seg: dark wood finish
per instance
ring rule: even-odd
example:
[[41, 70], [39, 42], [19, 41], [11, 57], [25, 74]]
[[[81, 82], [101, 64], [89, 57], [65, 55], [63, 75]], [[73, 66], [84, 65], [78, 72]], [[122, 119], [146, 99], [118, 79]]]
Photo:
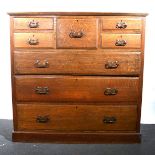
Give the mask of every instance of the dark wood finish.
[[[58, 18], [57, 21], [57, 48], [93, 48], [97, 48], [97, 34], [98, 20], [97, 22], [96, 18], [90, 18], [92, 19], [84, 18], [75, 17], [71, 19]], [[77, 34], [81, 34], [81, 36], [77, 36]]]
[[102, 143], [140, 143], [141, 141], [141, 134], [137, 133], [115, 133], [117, 132], [111, 133], [99, 133], [95, 132], [85, 133], [66, 133], [68, 132], [62, 133], [64, 132], [60, 133], [35, 132], [27, 132], [19, 131], [21, 132], [16, 131], [14, 133], [13, 131], [12, 137], [14, 142], [22, 142], [20, 141], [27, 142], [44, 142], [63, 143]]
[[[110, 77], [112, 78], [106, 77], [93, 77], [89, 76], [89, 77], [85, 76], [81, 77], [75, 76], [17, 76], [15, 77], [16, 89], [16, 100], [19, 101], [49, 101], [47, 102], [53, 101], [84, 102], [108, 102], [133, 101], [137, 101], [138, 89], [138, 84], [139, 80], [137, 77], [133, 78], [125, 78]], [[107, 88], [113, 88], [117, 89], [118, 93], [115, 95], [107, 95], [103, 92], [105, 92]], [[49, 91], [45, 94], [39, 94], [35, 92], [36, 87], [40, 87], [43, 88], [47, 87]]]
[[[73, 50], [69, 51], [62, 51], [56, 52], [52, 51], [48, 52], [44, 51], [33, 51], [35, 52], [23, 51], [24, 52], [16, 51], [14, 54], [14, 67], [15, 74], [67, 74], [78, 75], [76, 74], [83, 75], [139, 75], [140, 71], [141, 63], [141, 56], [140, 52], [114, 52], [110, 51], [106, 52], [100, 51], [101, 52], [91, 51], [78, 51]], [[117, 62], [118, 66], [115, 68], [108, 68], [108, 64], [109, 65], [114, 62]]]
[[[144, 55], [145, 19], [146, 14], [136, 13], [95, 13], [85, 12], [81, 13], [77, 12], [30, 12], [28, 13], [25, 12], [21, 13], [10, 13], [11, 41], [12, 94], [13, 98], [13, 120], [14, 124], [13, 141], [38, 142], [73, 143], [131, 143], [140, 142], [140, 124], [142, 91]], [[52, 118], [55, 123], [56, 124], [52, 124]]]
[[[90, 106], [84, 105], [50, 105], [46, 104], [42, 105], [34, 104], [33, 105], [27, 104], [18, 104], [17, 108], [18, 114], [18, 130], [30, 131], [34, 131], [38, 130], [39, 131], [46, 130], [46, 132], [50, 132], [51, 129], [54, 132], [59, 132], [66, 131], [70, 132], [75, 131], [96, 131], [100, 132], [111, 131], [135, 131], [136, 129], [137, 110], [137, 106], [136, 105], [132, 105], [128, 106], [129, 105], [121, 106], [112, 106], [108, 105], [100, 106], [88, 105]], [[113, 117], [117, 120], [113, 123], [109, 123], [104, 121], [105, 117]], [[42, 121], [38, 122], [37, 119], [38, 117], [42, 117]]]

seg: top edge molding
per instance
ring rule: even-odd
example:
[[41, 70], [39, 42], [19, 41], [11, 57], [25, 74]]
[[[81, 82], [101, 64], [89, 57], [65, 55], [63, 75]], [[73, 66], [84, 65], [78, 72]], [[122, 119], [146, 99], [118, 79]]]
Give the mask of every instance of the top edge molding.
[[9, 12], [8, 15], [13, 16], [51, 16], [49, 15], [56, 16], [133, 16], [144, 17], [148, 15], [148, 13], [127, 13], [123, 12], [125, 13], [121, 12], [122, 13], [116, 12]]

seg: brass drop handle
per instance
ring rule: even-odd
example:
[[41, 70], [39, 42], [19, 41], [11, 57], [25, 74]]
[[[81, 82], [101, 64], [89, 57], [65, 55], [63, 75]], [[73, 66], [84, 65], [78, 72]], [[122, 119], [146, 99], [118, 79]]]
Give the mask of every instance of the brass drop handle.
[[119, 29], [123, 29], [127, 28], [127, 24], [121, 20], [120, 22], [116, 23], [116, 28]]
[[29, 28], [38, 28], [39, 26], [39, 22], [37, 22], [33, 20], [30, 22], [29, 23]]
[[28, 40], [28, 44], [31, 45], [38, 45], [39, 43], [38, 39], [33, 38], [29, 38]]
[[84, 34], [82, 33], [84, 32], [78, 31], [80, 32], [75, 32], [73, 31], [69, 33], [69, 37], [72, 38], [82, 38]]
[[125, 40], [121, 39], [117, 39], [115, 43], [115, 46], [125, 46], [127, 43]]
[[49, 90], [48, 87], [43, 87], [37, 86], [35, 89], [35, 93], [38, 94], [48, 94]]
[[117, 95], [118, 91], [116, 88], [106, 88], [104, 92], [104, 93], [106, 96]]
[[37, 116], [36, 121], [38, 123], [46, 123], [50, 121], [48, 120], [50, 120], [48, 116]]
[[33, 65], [37, 68], [48, 68], [49, 66], [49, 64], [47, 60], [44, 60], [42, 63], [40, 60], [36, 60], [35, 64]]
[[118, 61], [110, 61], [106, 63], [105, 66], [106, 69], [116, 69], [119, 65]]
[[117, 120], [116, 117], [112, 116], [113, 117], [108, 116], [104, 116], [103, 121], [103, 123], [108, 124], [112, 124], [116, 123]]

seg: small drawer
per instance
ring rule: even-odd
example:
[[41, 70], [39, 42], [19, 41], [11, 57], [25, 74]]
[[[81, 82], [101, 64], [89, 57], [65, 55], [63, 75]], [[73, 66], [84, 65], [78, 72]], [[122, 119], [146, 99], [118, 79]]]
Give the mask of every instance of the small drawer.
[[141, 48], [141, 34], [116, 34], [102, 33], [101, 35], [102, 39], [102, 43], [101, 43], [102, 48], [108, 48], [121, 49], [125, 49], [129, 48], [133, 49], [137, 49]]
[[88, 102], [124, 102], [133, 102], [138, 100], [137, 95], [138, 97], [139, 89], [139, 78], [137, 77], [107, 77], [97, 76], [99, 77], [91, 76], [70, 76], [50, 75], [46, 75], [48, 76], [42, 75], [32, 75], [26, 76], [28, 75], [25, 75], [21, 76], [15, 76], [15, 92], [16, 100], [19, 101], [35, 101], [39, 102], [43, 101], [52, 102]]
[[92, 19], [84, 18], [82, 19], [78, 17], [79, 18], [64, 19], [60, 19], [62, 18], [57, 19], [57, 48], [89, 48], [87, 49], [95, 48], [93, 49], [97, 48], [97, 33], [98, 31], [97, 26], [97, 19], [93, 18]]
[[122, 106], [116, 105], [118, 106], [106, 105], [101, 106], [89, 105], [51, 105], [47, 104], [39, 105], [34, 103], [30, 105], [31, 104], [27, 104], [23, 103], [24, 104], [18, 104], [17, 107], [17, 118], [18, 130], [31, 131], [40, 130], [47, 130], [45, 131], [51, 130], [56, 132], [63, 131], [136, 131], [137, 115], [137, 106], [133, 105], [127, 106]]
[[109, 51], [105, 52], [93, 51], [62, 51], [56, 52], [52, 51], [52, 52], [41, 51], [29, 52], [25, 51], [19, 52], [21, 51], [15, 51], [14, 56], [14, 70], [15, 74], [58, 74], [91, 75], [139, 75], [140, 73], [141, 59], [141, 53], [139, 52], [115, 52]]
[[14, 33], [14, 47], [17, 48], [54, 48], [55, 46], [55, 38], [54, 33]]
[[140, 30], [142, 27], [142, 20], [141, 18], [123, 17], [118, 17], [114, 16], [116, 17], [106, 17], [102, 18], [102, 30], [109, 30], [107, 29], [112, 30]]
[[14, 29], [21, 30], [35, 30], [35, 29], [39, 30], [48, 29], [46, 30], [50, 29], [54, 29], [54, 22], [53, 18], [14, 18]]

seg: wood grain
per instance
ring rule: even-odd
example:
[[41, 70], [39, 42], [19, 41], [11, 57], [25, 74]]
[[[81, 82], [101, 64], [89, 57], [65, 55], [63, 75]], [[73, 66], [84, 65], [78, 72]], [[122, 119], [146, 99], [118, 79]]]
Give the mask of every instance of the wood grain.
[[[19, 101], [50, 101], [48, 102], [56, 101], [77, 102], [104, 102], [111, 101], [109, 102], [128, 101], [137, 101], [138, 90], [139, 82], [139, 78], [135, 77], [136, 78], [114, 77], [107, 77], [79, 76], [56, 76], [52, 75], [54, 76], [15, 76], [16, 89], [16, 100]], [[49, 91], [49, 93], [40, 95], [35, 93], [35, 89], [37, 86], [42, 87], [48, 87]], [[108, 88], [115, 88], [118, 90], [118, 94], [114, 95], [110, 95], [108, 96], [104, 94], [105, 89]]]
[[[14, 47], [17, 48], [33, 48], [31, 49], [36, 48], [54, 48], [55, 46], [55, 37], [54, 33], [14, 33]], [[29, 39], [34, 39], [36, 40], [37, 38], [39, 43], [36, 45], [30, 45], [28, 42]]]
[[[28, 18], [28, 17], [26, 18], [14, 18], [14, 29], [21, 30], [26, 30], [24, 29], [28, 30], [26, 29], [31, 30], [39, 30], [50, 29], [54, 29], [54, 22], [53, 18], [50, 17], [50, 18], [45, 17], [47, 18], [40, 17], [39, 19], [39, 17], [31, 18], [32, 17]], [[29, 26], [30, 22], [33, 22], [31, 21], [37, 22], [39, 26], [36, 28], [30, 28]]]
[[41, 16], [39, 15], [44, 16], [132, 16], [136, 17], [137, 16], [144, 17], [148, 15], [148, 13], [135, 13], [119, 12], [9, 12], [8, 14], [11, 16]]
[[[88, 18], [82, 18], [82, 19], [78, 17], [75, 17], [71, 19], [67, 19], [59, 18], [57, 20], [57, 48], [86, 48], [90, 49], [93, 48], [93, 49], [97, 48], [97, 38], [98, 24], [96, 18], [86, 19]], [[80, 38], [72, 38], [68, 35], [72, 32], [82, 32], [83, 34], [84, 35]]]
[[[49, 105], [41, 105], [35, 104], [31, 105], [27, 104], [21, 104], [17, 106], [18, 114], [18, 130], [32, 131], [39, 130], [52, 130], [57, 132], [66, 131], [122, 131], [132, 131], [136, 130], [137, 108], [136, 106], [112, 106], [108, 105], [102, 106], [96, 106], [92, 105], [88, 106], [84, 105], [53, 105], [55, 106]], [[104, 117], [108, 117], [107, 116], [111, 117], [115, 117], [117, 119], [115, 123], [111, 124], [107, 124], [103, 122]], [[39, 116], [48, 116], [49, 120], [47, 123], [38, 123], [35, 119]]]
[[[15, 74], [59, 74], [86, 75], [139, 75], [140, 71], [140, 65], [141, 61], [140, 56], [140, 52], [115, 52], [109, 51], [105, 52], [103, 51], [99, 52], [95, 51], [79, 51], [75, 50], [67, 51], [51, 51], [49, 52], [41, 50], [39, 51], [32, 51], [34, 52], [25, 51], [19, 52], [21, 51], [16, 51], [14, 54], [14, 70]], [[108, 69], [104, 66], [108, 63], [115, 62], [117, 61], [118, 63], [118, 67], [113, 69]], [[35, 64], [38, 60], [43, 66], [44, 64], [47, 60], [48, 64], [47, 68], [37, 68]]]
[[[12, 82], [13, 110], [13, 114], [14, 130], [12, 134], [14, 141], [37, 142], [75, 143], [125, 143], [140, 142], [140, 122], [141, 112], [142, 90], [144, 55], [145, 21], [146, 13], [105, 13], [97, 12], [92, 13], [88, 12], [33, 12], [17, 12], [15, 13], [10, 13], [10, 27]], [[28, 28], [28, 24], [33, 20], [40, 23], [38, 28]], [[105, 114], [115, 122], [111, 124], [104, 124], [103, 121]], [[31, 37], [40, 41], [35, 45], [29, 45], [27, 40]], [[115, 46], [116, 40], [121, 40], [123, 39], [128, 43], [124, 46]], [[121, 21], [128, 25], [124, 29], [116, 28], [116, 24]], [[36, 116], [43, 122], [48, 119], [42, 119], [45, 115], [50, 119], [45, 124], [36, 122]], [[106, 69], [107, 64], [117, 64], [116, 69]], [[47, 94], [38, 94], [40, 87], [42, 88], [41, 93], [47, 92]], [[36, 61], [39, 62], [39, 68], [36, 67]], [[106, 95], [110, 91], [112, 95]], [[42, 68], [42, 66], [47, 66], [47, 68]], [[39, 87], [36, 92], [37, 85]]]
[[142, 19], [141, 17], [137, 18], [139, 17], [135, 18], [137, 17], [126, 17], [124, 16], [120, 17], [113, 16], [109, 17], [104, 17], [100, 20], [102, 20], [102, 29], [105, 30], [120, 30], [116, 28], [117, 23], [121, 22], [121, 21], [127, 24], [127, 27], [124, 29], [120, 29], [123, 31], [127, 30], [131, 30], [135, 29], [138, 30], [142, 28]]
[[141, 134], [139, 133], [131, 132], [127, 133], [121, 132], [114, 132], [110, 133], [102, 132], [104, 133], [98, 132], [100, 133], [94, 132], [88, 132], [90, 133], [82, 132], [78, 133], [66, 132], [61, 132], [61, 135], [60, 133], [39, 131], [40, 132], [32, 131], [13, 131], [12, 136], [14, 142], [33, 142], [48, 143], [46, 142], [54, 143], [58, 143], [63, 144], [61, 143], [78, 144], [88, 143], [92, 144], [97, 143], [101, 144], [105, 143], [112, 144], [110, 143], [116, 144], [121, 143], [125, 144], [134, 143], [140, 143], [141, 141]]
[[[107, 33], [103, 33], [101, 34], [102, 38], [102, 43], [101, 43], [102, 48], [106, 48], [121, 49], [129, 49], [127, 48], [135, 49], [133, 48], [140, 49], [141, 47], [141, 34], [115, 34]], [[115, 45], [116, 41], [117, 40], [124, 40], [128, 43], [124, 46], [117, 46]]]

